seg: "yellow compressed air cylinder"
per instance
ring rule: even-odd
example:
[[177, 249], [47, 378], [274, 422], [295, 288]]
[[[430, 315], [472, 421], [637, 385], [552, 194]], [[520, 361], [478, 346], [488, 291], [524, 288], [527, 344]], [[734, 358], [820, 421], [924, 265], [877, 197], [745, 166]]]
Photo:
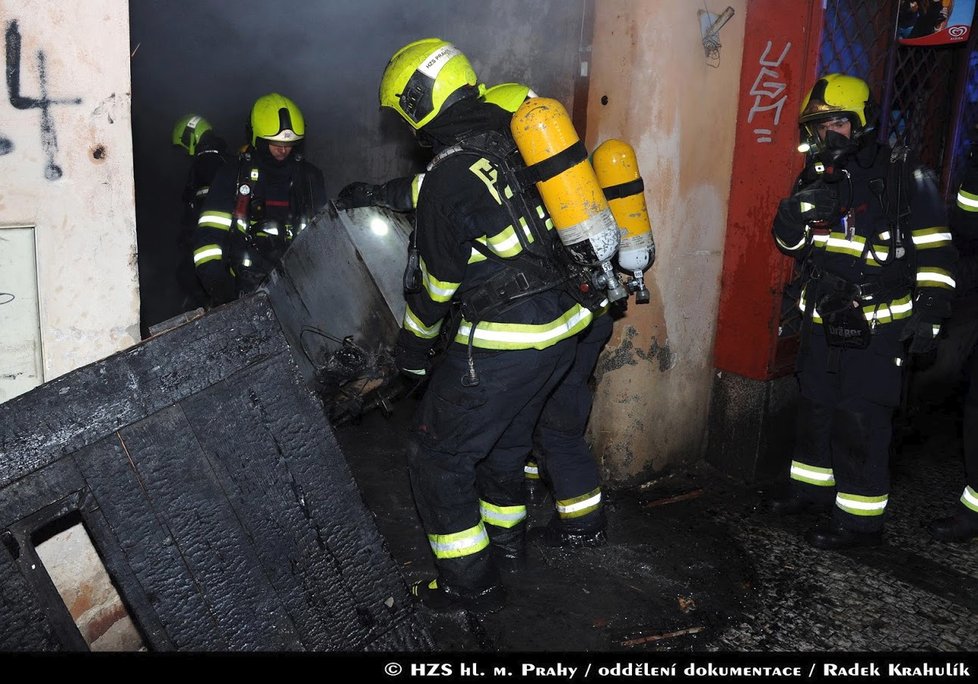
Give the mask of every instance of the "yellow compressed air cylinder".
[[543, 177], [535, 183], [562, 242], [580, 264], [593, 265], [609, 261], [618, 249], [620, 232], [581, 142], [565, 109], [558, 101], [548, 98], [529, 98], [517, 109], [511, 122], [511, 129], [518, 148], [528, 167], [541, 169]]
[[617, 223], [623, 232], [618, 253], [618, 264], [622, 269], [630, 272], [643, 271], [650, 265], [654, 256], [654, 245], [644, 193], [644, 188], [635, 153], [631, 145], [621, 140], [611, 139], [598, 146], [592, 155], [592, 163], [595, 173]]

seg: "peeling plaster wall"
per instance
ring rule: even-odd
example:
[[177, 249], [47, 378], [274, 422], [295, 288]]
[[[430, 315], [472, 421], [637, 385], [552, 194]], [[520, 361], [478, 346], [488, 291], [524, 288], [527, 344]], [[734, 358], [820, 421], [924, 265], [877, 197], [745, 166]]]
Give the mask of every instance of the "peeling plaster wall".
[[720, 14], [729, 4], [736, 14], [721, 30], [719, 61], [705, 57], [697, 12], [705, 5], [681, 0], [619, 0], [615, 2], [596, 2], [586, 144], [591, 150], [608, 138], [622, 138], [634, 146], [646, 188], [646, 195], [658, 256], [646, 279], [651, 295], [650, 304], [636, 305], [632, 300], [597, 366], [598, 385], [589, 429], [595, 453], [601, 460], [607, 480], [630, 483], [675, 464], [700, 458], [705, 447], [722, 255], [734, 141], [746, 0], [706, 4], [711, 13]]
[[[87, 0], [83, 2], [57, 2], [53, 0], [0, 0], [0, 9], [6, 58], [6, 96], [0, 100], [0, 227], [34, 226], [43, 378], [37, 378], [39, 384], [136, 343], [140, 338], [131, 134], [128, 3], [124, 0]], [[35, 283], [17, 282], [0, 289], [33, 288]]]

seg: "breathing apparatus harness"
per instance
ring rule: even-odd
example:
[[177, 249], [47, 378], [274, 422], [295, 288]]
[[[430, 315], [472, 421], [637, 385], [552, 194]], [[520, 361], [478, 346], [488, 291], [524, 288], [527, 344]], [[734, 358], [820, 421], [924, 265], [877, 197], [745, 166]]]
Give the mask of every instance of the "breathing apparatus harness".
[[[892, 148], [888, 161], [886, 177], [869, 179], [869, 191], [876, 197], [886, 221], [886, 250], [883, 254], [874, 247], [874, 236], [868, 234], [858, 261], [862, 265], [869, 257], [882, 269], [871, 281], [857, 283], [816, 266], [811, 259], [805, 259], [801, 276], [810, 303], [806, 308], [802, 331], [803, 345], [816, 308], [825, 322], [826, 340], [830, 347], [830, 368], [837, 367], [839, 348], [865, 349], [875, 331], [877, 320], [867, 321], [863, 313], [862, 302], [866, 299], [876, 299], [876, 308], [913, 282], [911, 266], [906, 258], [906, 244], [911, 241], [909, 230], [910, 205], [909, 198], [909, 149], [903, 145]], [[854, 195], [852, 180], [847, 169], [837, 166], [851, 150], [826, 147], [816, 150], [798, 182], [799, 189], [818, 183], [840, 183], [844, 181], [848, 184], [848, 205], [838, 211], [839, 221], [848, 216]], [[858, 150], [850, 155], [859, 164]], [[816, 228], [830, 228], [830, 223], [826, 222]]]
[[[473, 359], [473, 343], [477, 325], [489, 316], [503, 313], [530, 297], [550, 290], [559, 289], [571, 295], [577, 302], [593, 311], [599, 310], [606, 301], [598, 289], [592, 286], [594, 275], [588, 268], [577, 263], [553, 231], [549, 229], [531, 201], [535, 194], [527, 190], [533, 187], [532, 170], [527, 168], [513, 140], [499, 131], [487, 131], [468, 138], [438, 153], [428, 166], [429, 172], [450, 156], [461, 153], [469, 154], [488, 159], [501, 175], [497, 184], [499, 201], [508, 212], [514, 234], [522, 248], [515, 256], [504, 259], [477, 240], [471, 242], [472, 247], [487, 259], [504, 267], [466, 295], [457, 310], [470, 325], [467, 347], [468, 357], [468, 373], [461, 378], [463, 386], [476, 386], [479, 382]], [[416, 243], [417, 227], [409, 245], [408, 267], [403, 278], [407, 292], [416, 291], [420, 286], [421, 279]], [[511, 197], [502, 190], [507, 186], [513, 191]], [[460, 322], [449, 329], [454, 331]]]
[[[297, 151], [292, 152], [294, 168], [290, 181], [287, 219], [283, 221], [267, 217], [266, 197], [256, 195], [256, 187], [261, 176], [261, 171], [255, 161], [253, 148], [239, 154], [237, 172], [235, 205], [232, 214], [232, 245], [234, 256], [233, 263], [243, 271], [234, 275], [249, 281], [260, 281], [271, 271], [295, 235], [308, 226], [311, 220], [312, 199], [309, 175], [307, 175], [303, 156]], [[249, 287], [257, 286], [258, 282], [250, 282]]]

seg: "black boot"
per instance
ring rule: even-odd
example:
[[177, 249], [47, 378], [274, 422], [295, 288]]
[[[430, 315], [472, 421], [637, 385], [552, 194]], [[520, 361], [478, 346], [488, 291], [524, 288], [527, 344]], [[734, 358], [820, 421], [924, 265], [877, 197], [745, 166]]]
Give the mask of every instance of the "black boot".
[[437, 579], [429, 580], [424, 580], [413, 583], [410, 588], [410, 593], [418, 602], [432, 610], [438, 612], [461, 610], [467, 610], [478, 613], [494, 613], [504, 607], [506, 598], [505, 590], [500, 584], [493, 585], [481, 591], [462, 593], [446, 585], [439, 584]]
[[603, 511], [601, 511], [588, 526], [576, 526], [569, 523], [562, 523], [558, 517], [554, 517], [548, 525], [531, 529], [529, 534], [531, 540], [548, 547], [579, 548], [595, 548], [603, 546], [607, 543], [606, 526]]
[[777, 516], [789, 516], [808, 513], [823, 513], [830, 509], [831, 505], [794, 495], [786, 496], [768, 499], [762, 502], [760, 506], [761, 512]]
[[837, 522], [833, 521], [827, 524], [818, 526], [809, 530], [805, 535], [805, 541], [815, 548], [826, 550], [838, 550], [878, 546], [882, 544], [882, 529], [870, 532], [862, 532], [848, 529], [842, 526]]
[[927, 525], [928, 532], [936, 540], [944, 542], [963, 543], [978, 537], [978, 514], [960, 511], [951, 516], [934, 520]]
[[493, 528], [490, 532], [490, 553], [494, 564], [499, 571], [504, 574], [512, 574], [524, 570], [526, 566], [526, 520], [510, 529], [498, 532]]

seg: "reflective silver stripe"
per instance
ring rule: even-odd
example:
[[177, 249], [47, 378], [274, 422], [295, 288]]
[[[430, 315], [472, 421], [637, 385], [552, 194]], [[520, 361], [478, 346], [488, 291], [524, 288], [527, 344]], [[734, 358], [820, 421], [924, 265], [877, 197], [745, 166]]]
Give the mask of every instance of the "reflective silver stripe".
[[538, 466], [527, 463], [524, 467], [524, 473], [530, 475], [539, 475], [539, 470]]
[[856, 235], [852, 240], [847, 240], [843, 237], [833, 237], [837, 234], [831, 234], [826, 242], [826, 251], [850, 254], [858, 257], [862, 255], [866, 239]]
[[956, 281], [947, 273], [928, 270], [922, 270], [917, 272], [916, 283], [936, 283], [942, 286], [946, 286], [950, 288], [956, 288]]
[[789, 478], [818, 486], [835, 486], [834, 474], [831, 468], [823, 468], [812, 466], [796, 461], [792, 461]]
[[884, 495], [883, 496], [871, 497], [850, 494], [838, 493], [836, 499], [836, 506], [846, 512], [854, 515], [865, 516], [875, 516], [882, 515], [888, 503], [888, 496]]
[[978, 196], [968, 193], [963, 190], [959, 190], [957, 197], [957, 203], [963, 209], [967, 211], [978, 210]]
[[803, 236], [797, 243], [793, 245], [789, 245], [784, 242], [778, 237], [776, 237], [777, 243], [785, 249], [791, 251], [797, 250], [803, 246], [806, 242], [807, 236]]
[[600, 491], [598, 493], [581, 501], [570, 504], [565, 504], [559, 501], [555, 504], [557, 510], [561, 515], [575, 512], [587, 508], [596, 506], [601, 500], [601, 495]]
[[960, 499], [961, 503], [973, 511], [978, 512], [978, 493], [969, 486], [967, 486], [964, 491]]
[[200, 250], [194, 253], [194, 263], [198, 264], [204, 261], [208, 261], [214, 259], [223, 257], [223, 251], [218, 245]]
[[198, 220], [198, 226], [212, 225], [216, 227], [223, 227], [226, 229], [232, 225], [232, 219], [230, 215], [216, 215], [212, 213], [203, 213]]
[[519, 239], [512, 226], [508, 227], [495, 236], [489, 237], [487, 241], [490, 248], [495, 254], [502, 256], [508, 256], [519, 251], [516, 248], [520, 246]]
[[522, 505], [508, 506], [499, 506], [480, 500], [480, 513], [484, 522], [498, 527], [511, 528], [517, 525], [527, 518], [527, 511], [526, 506]]
[[[592, 317], [592, 313], [587, 308], [579, 308], [575, 314], [565, 320], [558, 319], [552, 326], [540, 325], [489, 323], [480, 323], [477, 327], [473, 337], [474, 341], [494, 343], [511, 343], [529, 346], [563, 339], [579, 325]], [[455, 339], [467, 339], [472, 329], [471, 323], [463, 320]]]
[[448, 302], [461, 284], [447, 281], [442, 281], [431, 275], [424, 260], [420, 259], [420, 266], [422, 273], [422, 278], [425, 289], [433, 301], [440, 302]]
[[419, 337], [426, 339], [434, 339], [438, 334], [442, 324], [442, 320], [437, 321], [433, 326], [425, 326], [421, 320], [411, 310], [408, 306], [405, 311], [403, 322], [403, 327]]
[[914, 235], [912, 238], [913, 243], [918, 246], [930, 243], [941, 242], [949, 242], [952, 240], [952, 236], [950, 232], [941, 232], [939, 233], [934, 233], [926, 235]]
[[487, 547], [489, 543], [488, 535], [481, 520], [477, 525], [461, 532], [447, 535], [428, 535], [431, 548], [437, 558], [456, 558], [476, 553]]

